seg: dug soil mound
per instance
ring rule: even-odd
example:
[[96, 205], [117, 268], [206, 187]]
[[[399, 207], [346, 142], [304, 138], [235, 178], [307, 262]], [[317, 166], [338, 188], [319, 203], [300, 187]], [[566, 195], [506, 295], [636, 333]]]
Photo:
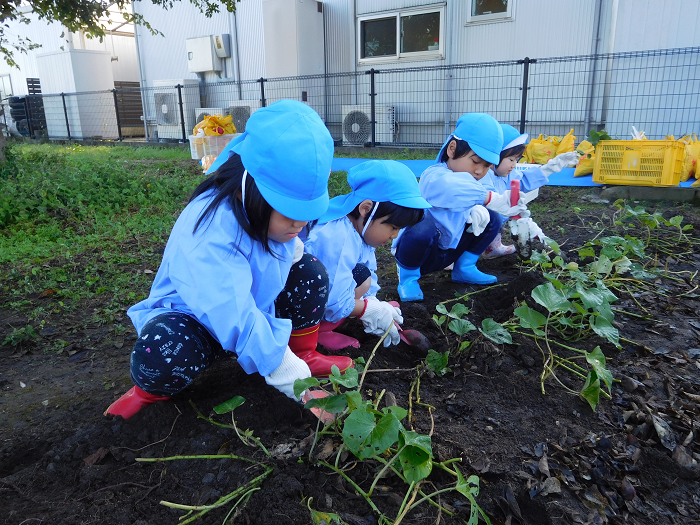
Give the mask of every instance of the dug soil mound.
[[[421, 278], [424, 301], [403, 304], [404, 327], [422, 331], [437, 353], [450, 352], [449, 371], [442, 376], [424, 368], [418, 384], [416, 367], [426, 360], [426, 351], [404, 344], [376, 351], [362, 386], [363, 397], [412, 410], [405, 427], [430, 436], [436, 462], [457, 458], [463, 474], [479, 476], [480, 492], [476, 499], [494, 524], [663, 524], [697, 523], [700, 519], [700, 423], [700, 332], [696, 270], [700, 265], [698, 245], [693, 243], [681, 259], [660, 262], [679, 279], [658, 278], [658, 293], [622, 295], [616, 307], [636, 315], [617, 314], [614, 322], [624, 340], [619, 348], [599, 337], [578, 345], [588, 351], [600, 345], [615, 382], [609, 399], [602, 397], [595, 413], [585, 400], [564, 390], [583, 386], [576, 376], [560, 374], [561, 385], [550, 379], [541, 384], [543, 352], [534, 339], [513, 334], [513, 344], [497, 344], [475, 329], [464, 338], [472, 343], [459, 353], [457, 338], [443, 333], [433, 320], [439, 302], [463, 303], [470, 311], [466, 317], [478, 328], [484, 319], [505, 323], [522, 302], [534, 308], [531, 291], [546, 280], [540, 270], [532, 271], [514, 255], [478, 263], [482, 270], [498, 276], [499, 285], [486, 289], [452, 282], [448, 270]], [[108, 326], [89, 327], [76, 313], [44, 328], [41, 338], [73, 341], [70, 352], [44, 354], [39, 347], [0, 347], [0, 523], [176, 525], [187, 511], [163, 505], [163, 501], [197, 508], [197, 512], [243, 486], [254, 487], [231, 513], [238, 498], [199, 517], [195, 524], [233, 523], [274, 525], [309, 524], [313, 519], [307, 507], [336, 514], [348, 525], [376, 525], [378, 516], [350, 483], [317, 461], [336, 462], [365, 491], [378, 471], [378, 464], [338, 451], [340, 440], [326, 437], [314, 445], [317, 420], [310, 412], [267, 386], [261, 377], [245, 375], [234, 360], [219, 363], [174, 399], [150, 406], [128, 420], [103, 416], [104, 409], [131, 386], [128, 365], [134, 331], [118, 334]], [[560, 244], [568, 260], [578, 260], [574, 250], [596, 235], [593, 219], [544, 213], [539, 225]], [[423, 503], [404, 517], [403, 524], [464, 523], [470, 518], [468, 500], [452, 490], [437, 498], [442, 508]], [[394, 475], [380, 479], [371, 500], [386, 515], [395, 517], [408, 488]], [[246, 399], [234, 412], [237, 429], [251, 430], [269, 452], [243, 443], [232, 429], [214, 425], [206, 417], [230, 426], [232, 417], [215, 415], [212, 408], [236, 395]], [[395, 263], [387, 250], [378, 250], [380, 298], [397, 301]], [[378, 338], [365, 334], [359, 321], [350, 320], [340, 330], [360, 340], [362, 347], [338, 352], [353, 358], [369, 358]], [[436, 470], [422, 488], [434, 493], [455, 480]], [[2, 338], [22, 315], [3, 310]], [[594, 211], [599, 219], [616, 211], [603, 205]], [[187, 459], [182, 456], [226, 454], [233, 457]], [[141, 461], [175, 456], [171, 461]]]

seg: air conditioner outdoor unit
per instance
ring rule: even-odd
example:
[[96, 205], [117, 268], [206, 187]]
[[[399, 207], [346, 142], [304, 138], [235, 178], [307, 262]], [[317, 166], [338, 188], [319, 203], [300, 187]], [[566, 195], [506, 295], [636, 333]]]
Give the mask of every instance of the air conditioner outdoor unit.
[[[371, 105], [342, 105], [342, 121], [343, 137], [344, 141], [351, 145], [362, 145], [372, 141], [371, 118]], [[375, 105], [375, 141], [379, 143], [393, 143], [395, 134], [395, 113], [394, 106], [388, 105]]]
[[236, 101], [231, 101], [227, 109], [228, 113], [233, 117], [233, 122], [236, 128], [237, 133], [241, 133], [245, 132], [245, 129], [248, 118], [252, 115], [252, 113], [261, 107], [260, 100], [238, 100]]
[[157, 127], [159, 139], [183, 139], [177, 84], [181, 85], [182, 107], [184, 119], [185, 135], [190, 135], [195, 124], [195, 110], [199, 103], [199, 81], [195, 79], [175, 79], [171, 80], [153, 80], [153, 92]]

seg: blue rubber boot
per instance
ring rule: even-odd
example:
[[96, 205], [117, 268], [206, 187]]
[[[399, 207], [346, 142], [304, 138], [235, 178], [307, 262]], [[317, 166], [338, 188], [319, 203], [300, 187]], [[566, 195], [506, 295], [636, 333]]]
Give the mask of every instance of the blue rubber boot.
[[452, 280], [459, 283], [480, 284], [491, 284], [497, 282], [497, 277], [482, 272], [477, 269], [476, 265], [479, 255], [469, 252], [464, 252], [455, 263], [452, 273]]
[[402, 267], [397, 264], [397, 267], [399, 282], [397, 289], [400, 297], [402, 301], [417, 301], [423, 299], [423, 293], [418, 282], [421, 275], [419, 269], [410, 270]]

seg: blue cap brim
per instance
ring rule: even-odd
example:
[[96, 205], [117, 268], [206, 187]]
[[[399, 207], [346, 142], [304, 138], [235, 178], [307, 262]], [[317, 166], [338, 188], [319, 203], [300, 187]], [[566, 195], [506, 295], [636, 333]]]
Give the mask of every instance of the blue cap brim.
[[[344, 216], [351, 212], [357, 206], [366, 199], [353, 192], [349, 194], [336, 197], [330, 200], [327, 211], [318, 220], [319, 224], [323, 224]], [[432, 207], [424, 198], [416, 196], [399, 199], [392, 199], [389, 201], [397, 205], [415, 209], [427, 209]]]
[[279, 213], [295, 221], [311, 221], [316, 220], [325, 213], [328, 208], [329, 200], [327, 192], [316, 199], [310, 200], [298, 200], [286, 195], [281, 194], [256, 180], [256, 184], [260, 193], [270, 206]]
[[[500, 162], [500, 153], [491, 152], [479, 146], [470, 144], [469, 145], [472, 151], [481, 158], [486, 161], [497, 166]], [[455, 139], [454, 135], [450, 135], [441, 148], [439, 153], [436, 159], [437, 162], [441, 162], [441, 159], [447, 146], [451, 140]]]

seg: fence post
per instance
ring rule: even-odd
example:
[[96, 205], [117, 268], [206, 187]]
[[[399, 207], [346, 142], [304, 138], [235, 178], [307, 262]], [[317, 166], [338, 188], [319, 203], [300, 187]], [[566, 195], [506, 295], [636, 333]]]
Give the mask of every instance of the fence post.
[[526, 118], [527, 102], [528, 82], [529, 76], [529, 65], [536, 62], [536, 59], [531, 59], [526, 56], [524, 60], [519, 60], [518, 63], [524, 64], [523, 74], [522, 95], [521, 109], [520, 126], [520, 134], [524, 133], [525, 127]]
[[260, 82], [261, 98], [261, 107], [266, 107], [266, 100], [265, 95], [264, 84], [266, 80], [266, 79], [262, 77], [257, 81]]
[[121, 125], [118, 105], [117, 90], [113, 88], [112, 92], [113, 94], [114, 104], [116, 119], [117, 126], [118, 136], [119, 141], [123, 141]]
[[375, 103], [375, 99], [376, 95], [375, 90], [375, 74], [376, 72], [374, 68], [371, 68], [369, 72], [370, 76], [370, 89], [371, 123], [371, 146], [374, 147], [376, 146], [376, 116], [375, 112], [376, 108]]
[[179, 108], [180, 112], [180, 119], [182, 135], [182, 141], [183, 143], [187, 141], [187, 137], [185, 127], [184, 112], [182, 96], [182, 85], [178, 84], [177, 87]]
[[68, 117], [67, 108], [65, 97], [65, 93], [62, 92], [61, 94], [65, 120], [68, 140], [71, 140], [71, 136]]
[[30, 138], [34, 139], [34, 133], [32, 124], [32, 120], [30, 111], [29, 96], [25, 96], [24, 100], [25, 108], [25, 112], [28, 128]]

